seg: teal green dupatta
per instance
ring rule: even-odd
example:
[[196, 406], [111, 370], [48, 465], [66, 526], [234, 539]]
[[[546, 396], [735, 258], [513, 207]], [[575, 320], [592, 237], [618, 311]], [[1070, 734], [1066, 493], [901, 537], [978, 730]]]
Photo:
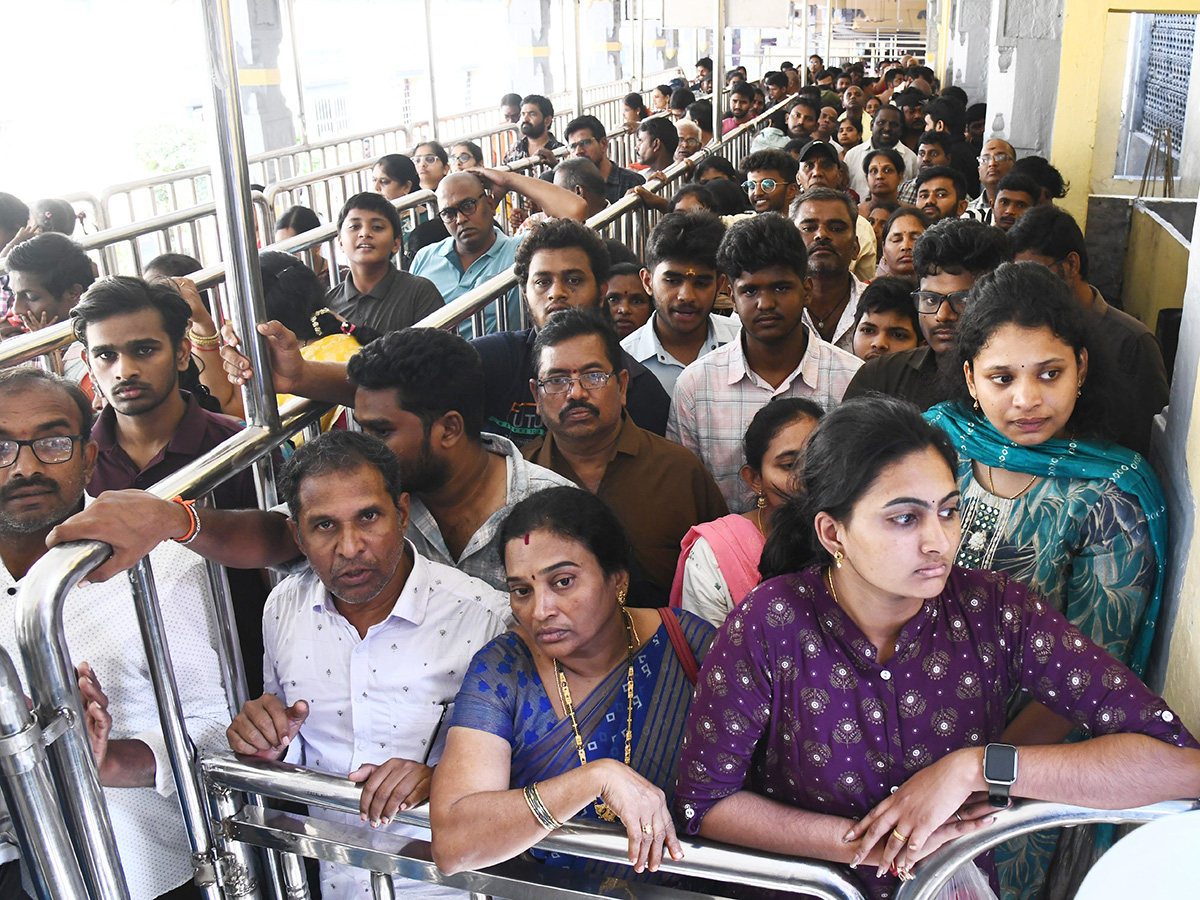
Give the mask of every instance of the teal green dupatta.
[[1052, 439], [1034, 447], [1022, 447], [1002, 436], [983, 416], [965, 412], [959, 404], [948, 402], [933, 407], [924, 414], [926, 419], [946, 433], [961, 456], [986, 465], [1039, 476], [1087, 479], [1108, 479], [1123, 491], [1137, 498], [1145, 514], [1157, 563], [1155, 586], [1141, 623], [1133, 640], [1130, 667], [1139, 677], [1143, 676], [1148, 659], [1162, 596], [1167, 549], [1167, 518], [1164, 498], [1158, 479], [1148, 463], [1140, 454], [1111, 443]]

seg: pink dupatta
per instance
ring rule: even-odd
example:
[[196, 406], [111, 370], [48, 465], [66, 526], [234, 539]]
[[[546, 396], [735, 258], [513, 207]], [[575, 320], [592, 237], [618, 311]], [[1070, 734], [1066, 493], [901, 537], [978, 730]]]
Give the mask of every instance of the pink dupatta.
[[704, 537], [712, 549], [735, 606], [760, 582], [758, 566], [766, 540], [756, 526], [741, 515], [731, 514], [713, 521], [693, 526], [681, 541], [681, 551], [670, 595], [670, 607], [681, 608], [684, 567], [691, 549], [697, 538]]

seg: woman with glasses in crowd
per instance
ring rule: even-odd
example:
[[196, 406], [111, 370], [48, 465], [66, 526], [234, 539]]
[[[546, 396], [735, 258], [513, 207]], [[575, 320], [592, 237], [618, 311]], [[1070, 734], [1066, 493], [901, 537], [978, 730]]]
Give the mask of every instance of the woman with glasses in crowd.
[[482, 148], [476, 143], [469, 141], [464, 141], [453, 144], [450, 151], [450, 161], [452, 171], [462, 171], [472, 168], [480, 167], [484, 165]]
[[[683, 858], [667, 803], [675, 778], [677, 752], [691, 697], [693, 679], [714, 629], [702, 620], [683, 611], [636, 608], [625, 603], [633, 557], [622, 527], [607, 506], [593, 494], [571, 486], [541, 490], [515, 505], [501, 527], [500, 536], [516, 627], [478, 652], [457, 697], [444, 753], [434, 775], [430, 807], [434, 858], [443, 871], [454, 872], [492, 865], [523, 853], [572, 818], [621, 822], [628, 836], [628, 858], [636, 873], [657, 869], [664, 855]], [[585, 867], [604, 876], [630, 873], [623, 867], [590, 862]], [[550, 864], [581, 866], [583, 862], [554, 854], [540, 854]]]

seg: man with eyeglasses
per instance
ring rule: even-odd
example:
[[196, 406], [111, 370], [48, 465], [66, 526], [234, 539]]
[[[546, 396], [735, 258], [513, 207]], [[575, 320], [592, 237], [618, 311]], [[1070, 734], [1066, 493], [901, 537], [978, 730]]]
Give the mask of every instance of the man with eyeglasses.
[[603, 125], [596, 116], [584, 115], [573, 120], [566, 126], [567, 147], [571, 156], [587, 158], [596, 166], [605, 181], [605, 198], [611, 203], [620, 199], [630, 189], [645, 182], [644, 177], [636, 172], [613, 163], [607, 156], [609, 142]]
[[927, 344], [912, 350], [884, 355], [867, 362], [854, 377], [845, 394], [845, 400], [872, 393], [881, 393], [911, 401], [923, 411], [940, 402], [951, 399], [953, 379], [962, 377], [960, 372], [951, 371], [956, 326], [971, 288], [979, 277], [1011, 259], [1007, 238], [1000, 230], [966, 218], [948, 218], [934, 224], [917, 239], [913, 251], [914, 271], [919, 280], [919, 290], [913, 293], [921, 330]]
[[637, 425], [624, 411], [630, 377], [615, 330], [593, 310], [574, 309], [555, 314], [539, 331], [533, 345], [534, 378], [528, 384], [547, 433], [521, 448], [525, 458], [553, 471], [600, 497], [614, 512], [628, 534], [638, 565], [631, 575], [630, 603], [642, 607], [666, 607], [682, 540], [692, 526], [726, 515], [728, 510], [717, 485], [694, 453]]
[[[448, 304], [511, 266], [522, 237], [505, 235], [494, 221], [497, 201], [511, 190], [532, 200], [550, 216], [583, 220], [587, 213], [587, 202], [577, 195], [545, 181], [502, 170], [479, 169], [472, 172], [453, 173], [442, 180], [437, 192], [440, 215], [451, 237], [417, 251], [410, 267], [410, 273], [430, 280]], [[508, 329], [515, 327], [520, 321], [519, 289], [515, 288], [507, 294]], [[485, 332], [498, 331], [495, 307], [493, 303], [485, 311]]]
[[[780, 150], [767, 149], [750, 154], [743, 159], [739, 168], [745, 179], [742, 185], [747, 194], [756, 214], [771, 212], [786, 215], [798, 190], [796, 179], [798, 164], [791, 155]], [[728, 215], [725, 219], [727, 224], [740, 217]]]
[[680, 119], [676, 124], [678, 135], [678, 144], [674, 153], [674, 160], [678, 162], [688, 158], [698, 152], [703, 147], [701, 130], [698, 125], [689, 119]]
[[989, 225], [993, 224], [993, 209], [1000, 180], [1011, 172], [1016, 162], [1016, 153], [1011, 144], [1003, 139], [993, 138], [985, 143], [979, 157], [978, 171], [981, 188], [979, 196], [968, 204], [964, 217], [974, 219]]
[[[131, 900], [152, 900], [187, 885], [194, 873], [143, 646], [132, 624], [133, 601], [127, 578], [100, 584], [89, 582], [72, 589], [62, 613], [65, 636], [77, 673], [88, 730]], [[84, 488], [96, 460], [98, 446], [88, 439], [93, 417], [90, 401], [75, 384], [39, 369], [16, 366], [0, 373], [0, 584], [9, 606], [0, 619], [0, 646], [6, 647], [24, 683], [29, 684], [17, 646], [13, 603], [27, 573], [46, 552], [49, 531], [86, 505]], [[203, 560], [171, 541], [149, 551], [189, 736], [199, 748], [214, 751], [224, 746], [223, 733], [230, 720], [217, 654], [209, 640], [218, 630], [207, 595]], [[0, 843], [0, 897], [23, 898], [16, 846]]]

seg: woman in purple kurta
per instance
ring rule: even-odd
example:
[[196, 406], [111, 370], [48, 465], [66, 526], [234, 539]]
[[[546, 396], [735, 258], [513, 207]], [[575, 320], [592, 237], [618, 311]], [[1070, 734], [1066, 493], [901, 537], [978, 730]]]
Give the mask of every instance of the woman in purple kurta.
[[[837, 561], [765, 580], [724, 622], [705, 662], [685, 733], [675, 804], [688, 832], [778, 852], [907, 869], [946, 840], [976, 828], [989, 807], [967, 798], [986, 787], [980, 770], [983, 747], [1003, 735], [1009, 696], [1024, 691], [1095, 736], [1120, 735], [1064, 747], [1022, 747], [1014, 795], [1097, 806], [1123, 806], [1194, 794], [1200, 787], [1200, 753], [1195, 742], [1165, 703], [1030, 590], [998, 573], [951, 567], [958, 539], [953, 450], [906, 404], [880, 397], [848, 402], [825, 418], [810, 442], [802, 474], [808, 492], [788, 524]], [[795, 531], [766, 548], [763, 575], [799, 551]], [[870, 896], [888, 899], [896, 889], [896, 876], [863, 874]], [[1154, 792], [1134, 787], [1138, 772], [1154, 770]], [[1111, 771], [1118, 753], [1122, 774]]]

